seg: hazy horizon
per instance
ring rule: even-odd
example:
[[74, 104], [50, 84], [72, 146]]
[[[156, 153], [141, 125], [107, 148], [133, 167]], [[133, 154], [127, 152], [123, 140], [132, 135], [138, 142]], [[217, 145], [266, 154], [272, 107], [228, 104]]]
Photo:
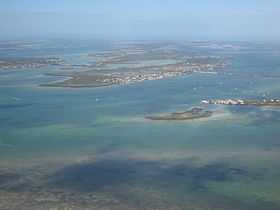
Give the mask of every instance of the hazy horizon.
[[248, 41], [279, 41], [280, 31], [276, 21], [280, 18], [280, 2], [275, 0], [268, 2], [257, 0], [249, 0], [245, 2], [240, 0], [232, 2], [221, 0], [192, 1], [174, 0], [158, 1], [160, 0], [150, 1], [146, 0], [140, 1], [123, 0], [117, 1], [110, 0], [102, 1], [92, 1], [86, 0], [82, 2], [78, 2], [73, 0], [50, 1], [26, 0], [22, 1], [16, 0], [12, 0], [8, 2], [1, 1], [0, 18], [0, 22], [1, 32], [0, 39], [16, 39], [30, 37], [38, 37], [43, 38], [56, 37], [60, 38], [65, 37], [94, 37], [108, 39], [149, 39], [192, 40], [196, 39], [217, 40]]

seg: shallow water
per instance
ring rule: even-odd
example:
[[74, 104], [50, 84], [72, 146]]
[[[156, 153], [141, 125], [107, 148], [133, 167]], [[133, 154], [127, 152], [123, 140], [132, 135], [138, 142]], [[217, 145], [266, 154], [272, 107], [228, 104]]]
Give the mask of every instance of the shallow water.
[[[145, 120], [145, 116], [151, 114], [185, 110], [195, 106], [202, 106], [200, 100], [218, 98], [260, 98], [265, 94], [273, 98], [280, 98], [279, 78], [268, 78], [263, 75], [280, 75], [280, 66], [279, 51], [256, 48], [245, 51], [213, 51], [212, 54], [227, 54], [231, 56], [232, 65], [217, 74], [204, 74], [196, 73], [178, 78], [146, 82], [123, 86], [75, 89], [67, 88], [45, 88], [37, 85], [57, 79], [43, 74], [56, 70], [50, 68], [37, 70], [22, 69], [12, 71], [0, 70], [0, 177], [1, 195], [7, 196], [6, 202], [12, 202], [14, 194], [23, 193], [30, 208], [60, 206], [71, 201], [76, 208], [93, 209], [222, 209], [280, 209], [279, 188], [280, 178], [280, 144], [279, 140], [280, 110], [275, 109], [211, 106], [205, 108], [214, 109], [216, 113], [212, 118], [181, 122], [153, 122]], [[57, 54], [76, 62], [84, 63], [85, 52], [98, 51], [93, 46], [89, 48], [69, 47], [69, 51], [63, 51], [53, 48], [46, 50], [40, 49], [40, 53], [48, 55]], [[56, 196], [57, 201], [37, 201], [32, 192], [48, 197]], [[64, 200], [56, 194], [57, 190], [66, 196]], [[96, 203], [92, 203], [94, 199], [87, 196], [96, 196]], [[25, 53], [33, 55], [37, 50]], [[84, 199], [84, 204], [76, 201]]]

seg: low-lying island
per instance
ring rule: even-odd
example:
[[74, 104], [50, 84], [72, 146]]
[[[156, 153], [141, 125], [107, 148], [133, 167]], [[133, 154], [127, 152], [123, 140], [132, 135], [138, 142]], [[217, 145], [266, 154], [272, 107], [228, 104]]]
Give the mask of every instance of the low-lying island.
[[206, 118], [212, 116], [212, 111], [208, 111], [201, 108], [199, 108], [195, 107], [190, 110], [188, 110], [184, 112], [179, 112], [163, 114], [159, 115], [151, 116], [147, 116], [146, 119], [158, 121], [162, 121], [181, 120], [192, 120], [202, 118]]

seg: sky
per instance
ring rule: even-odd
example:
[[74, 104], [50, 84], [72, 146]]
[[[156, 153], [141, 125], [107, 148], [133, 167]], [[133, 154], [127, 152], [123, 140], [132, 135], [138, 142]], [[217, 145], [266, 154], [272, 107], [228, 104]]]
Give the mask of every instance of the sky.
[[216, 40], [259, 40], [263, 41], [280, 40], [280, 28], [278, 23], [280, 19], [280, 0], [271, 0], [267, 1], [261, 0], [8, 0], [0, 0], [0, 38], [41, 37], [99, 37], [117, 39], [193, 39], [199, 40], [203, 39]]

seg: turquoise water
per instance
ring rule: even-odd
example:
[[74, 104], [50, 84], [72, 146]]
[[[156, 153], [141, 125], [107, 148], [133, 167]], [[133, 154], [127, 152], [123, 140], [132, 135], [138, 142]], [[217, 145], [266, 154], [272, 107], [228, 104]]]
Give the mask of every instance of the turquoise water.
[[[45, 88], [37, 85], [57, 79], [43, 74], [56, 70], [48, 68], [37, 70], [24, 69], [9, 71], [0, 69], [0, 167], [13, 169], [30, 167], [35, 165], [46, 166], [50, 163], [56, 164], [56, 170], [46, 170], [49, 182], [42, 187], [42, 191], [56, 188], [83, 193], [94, 192], [113, 197], [134, 209], [185, 209], [187, 205], [191, 209], [280, 209], [280, 167], [279, 163], [280, 153], [280, 110], [275, 108], [260, 108], [250, 107], [244, 108], [212, 106], [206, 108], [215, 110], [216, 114], [212, 117], [207, 119], [182, 122], [153, 122], [145, 120], [146, 115], [165, 112], [182, 111], [195, 106], [202, 106], [200, 100], [218, 98], [261, 98], [264, 94], [272, 98], [280, 98], [279, 78], [274, 75], [280, 75], [280, 49], [263, 50], [262, 47], [250, 50], [238, 51], [214, 51], [213, 54], [226, 54], [231, 56], [231, 65], [217, 74], [204, 74], [196, 73], [178, 78], [146, 82], [124, 86], [76, 89], [66, 88]], [[60, 54], [73, 62], [85, 62], [85, 53], [106, 49], [104, 47], [85, 49], [76, 47], [73, 51], [45, 50], [46, 55]]]

